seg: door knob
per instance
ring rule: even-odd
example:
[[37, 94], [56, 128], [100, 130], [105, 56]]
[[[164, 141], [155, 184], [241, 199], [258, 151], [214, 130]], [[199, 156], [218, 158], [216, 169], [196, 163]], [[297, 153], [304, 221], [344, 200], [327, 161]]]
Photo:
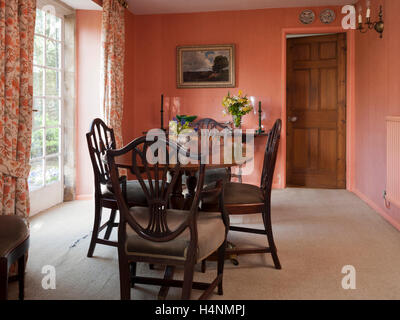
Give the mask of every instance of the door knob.
[[296, 122], [298, 118], [295, 116], [291, 117], [288, 117], [288, 120], [291, 122]]

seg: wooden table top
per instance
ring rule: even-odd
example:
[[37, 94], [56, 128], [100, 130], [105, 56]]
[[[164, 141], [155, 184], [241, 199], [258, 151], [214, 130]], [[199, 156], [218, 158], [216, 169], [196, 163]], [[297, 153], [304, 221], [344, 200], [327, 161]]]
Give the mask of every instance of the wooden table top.
[[[242, 165], [249, 161], [253, 160], [253, 156], [249, 156], [245, 153], [248, 149], [244, 144], [242, 147], [242, 161], [237, 161], [234, 159], [228, 159], [225, 163], [224, 158], [224, 151], [223, 146], [220, 146], [220, 163], [212, 163], [212, 157], [210, 154], [209, 163], [205, 165], [207, 168], [211, 168], [215, 169], [220, 168], [226, 168], [238, 166]], [[116, 157], [115, 160], [116, 165], [121, 168], [132, 168], [132, 163], [131, 154], [130, 152], [120, 156]], [[180, 167], [187, 171], [195, 171], [199, 170], [200, 163], [193, 163], [189, 162], [188, 164], [181, 164]], [[175, 164], [168, 165], [171, 169], [175, 167]], [[162, 167], [163, 165], [158, 166]], [[233, 158], [233, 151], [232, 156]]]

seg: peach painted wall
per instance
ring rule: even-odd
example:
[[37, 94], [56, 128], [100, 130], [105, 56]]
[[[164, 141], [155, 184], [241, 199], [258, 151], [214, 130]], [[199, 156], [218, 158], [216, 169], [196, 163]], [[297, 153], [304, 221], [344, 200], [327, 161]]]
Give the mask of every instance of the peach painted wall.
[[[77, 199], [84, 199], [91, 198], [93, 193], [93, 175], [85, 135], [88, 131], [92, 120], [101, 115], [100, 86], [101, 43], [102, 11], [76, 10], [76, 49], [77, 71], [76, 79], [77, 87], [77, 112], [76, 116], [77, 126], [77, 151], [76, 155], [77, 171], [77, 176], [76, 189]], [[124, 98], [126, 109], [132, 108], [134, 80], [133, 72], [134, 68], [135, 44], [133, 32], [134, 32], [134, 15], [127, 10], [125, 12], [126, 43], [125, 52], [125, 83]], [[126, 137], [130, 122], [129, 118], [124, 117], [123, 135]]]
[[[337, 16], [336, 21], [327, 27], [317, 20], [307, 27], [299, 22], [298, 17], [303, 8], [253, 10], [247, 11], [219, 12], [159, 15], [135, 15], [134, 36], [129, 34], [129, 40], [135, 42], [133, 103], [124, 107], [124, 140], [128, 141], [138, 136], [145, 130], [160, 126], [160, 94], [180, 97], [182, 102], [182, 113], [193, 114], [203, 117], [208, 116], [224, 122], [230, 118], [222, 116], [221, 99], [228, 91], [235, 92], [240, 88], [249, 95], [255, 96], [262, 101], [262, 106], [268, 117], [263, 123], [266, 128], [270, 128], [275, 120], [282, 115], [282, 99], [284, 92], [283, 69], [285, 65], [283, 59], [283, 30], [287, 28], [294, 30], [299, 29], [313, 33], [317, 27], [320, 33], [341, 25], [341, 9], [334, 6]], [[219, 44], [236, 44], [236, 88], [229, 88], [176, 89], [176, 45]], [[255, 172], [251, 175], [244, 180], [254, 183], [259, 183], [260, 172], [266, 139], [257, 137], [256, 144]], [[274, 185], [280, 187], [284, 185], [285, 158], [281, 147], [278, 158]], [[249, 115], [244, 118], [244, 127], [256, 128], [258, 119]], [[313, 8], [317, 17], [323, 8]]]
[[[384, 12], [385, 29], [383, 39], [379, 39], [378, 34], [374, 31], [370, 31], [366, 34], [356, 33], [355, 88], [356, 95], [355, 101], [355, 175], [354, 192], [357, 194], [385, 217], [400, 230], [400, 209], [393, 206], [389, 209], [385, 208], [382, 197], [386, 182], [386, 128], [385, 117], [391, 115], [400, 115], [400, 28], [397, 17], [400, 10], [400, 0], [372, 0], [374, 19], [377, 15], [379, 3], [384, 5]], [[360, 1], [364, 8], [366, 2]]]
[[76, 158], [77, 174], [76, 189], [77, 199], [84, 199], [92, 196], [93, 190], [93, 175], [85, 135], [88, 131], [92, 120], [100, 115], [100, 71], [101, 27], [102, 14], [101, 11], [83, 10], [77, 10], [76, 13], [76, 78], [77, 97], [76, 106], [76, 131], [77, 129], [76, 142], [77, 147]]

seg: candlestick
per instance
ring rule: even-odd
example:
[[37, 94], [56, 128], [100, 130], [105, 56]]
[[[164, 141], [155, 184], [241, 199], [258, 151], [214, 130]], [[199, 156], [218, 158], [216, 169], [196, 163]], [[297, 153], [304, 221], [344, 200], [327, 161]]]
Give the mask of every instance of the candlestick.
[[164, 98], [162, 93], [161, 95], [161, 111], [160, 109], [161, 117], [161, 130], [164, 130], [163, 118], [163, 114], [164, 112], [163, 108]]
[[258, 110], [259, 116], [259, 127], [257, 132], [260, 133], [258, 134], [265, 132], [262, 129], [261, 119], [262, 113], [261, 105], [261, 101], [259, 101], [259, 112]]

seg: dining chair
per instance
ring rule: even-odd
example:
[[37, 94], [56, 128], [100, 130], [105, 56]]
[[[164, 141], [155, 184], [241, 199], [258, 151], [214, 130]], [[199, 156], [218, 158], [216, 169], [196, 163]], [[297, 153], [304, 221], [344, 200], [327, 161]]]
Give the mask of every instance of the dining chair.
[[[230, 231], [234, 231], [258, 234], [266, 234], [269, 246], [262, 248], [228, 248], [225, 254], [236, 254], [269, 253], [272, 255], [274, 265], [276, 269], [281, 269], [281, 265], [277, 254], [277, 250], [273, 236], [271, 220], [271, 193], [273, 178], [280, 138], [282, 122], [278, 118], [269, 133], [265, 151], [260, 186], [243, 183], [229, 182], [224, 185], [224, 209], [231, 215], [240, 215], [261, 213], [265, 230], [235, 226], [230, 226]], [[212, 211], [218, 204], [218, 199], [210, 193], [209, 196], [202, 199], [202, 205], [201, 209], [204, 211]]]
[[[94, 184], [95, 212], [93, 230], [90, 244], [87, 256], [92, 258], [96, 243], [117, 247], [117, 242], [109, 240], [113, 228], [119, 225], [115, 222], [118, 206], [112, 189], [108, 165], [106, 162], [106, 151], [111, 148], [116, 149], [116, 143], [113, 129], [108, 127], [101, 118], [95, 118], [92, 123], [89, 131], [86, 135], [89, 152], [94, 175]], [[146, 198], [138, 181], [134, 180], [127, 180], [124, 175], [120, 180], [121, 185], [126, 195], [129, 206], [139, 205], [143, 206], [147, 205]], [[101, 225], [103, 208], [111, 209], [110, 216], [107, 222]], [[107, 228], [103, 239], [99, 237], [99, 233], [106, 228]]]
[[[200, 165], [200, 172], [195, 194], [190, 210], [184, 210], [170, 209], [170, 197], [182, 168], [179, 156], [174, 163], [169, 161], [171, 151], [181, 153], [180, 147], [169, 141], [165, 141], [165, 147], [156, 150], [159, 161], [148, 160], [148, 153], [154, 145], [155, 141], [146, 141], [146, 137], [139, 137], [121, 149], [107, 151], [107, 157], [111, 173], [111, 180], [120, 211], [120, 224], [118, 230], [118, 252], [120, 279], [120, 289], [121, 299], [130, 300], [130, 289], [136, 284], [147, 284], [171, 287], [182, 287], [181, 299], [190, 299], [192, 289], [205, 290], [199, 298], [206, 299], [217, 286], [219, 295], [223, 294], [222, 283], [226, 240], [229, 224], [229, 218], [222, 209], [223, 195], [222, 188], [212, 190], [220, 197], [218, 209], [213, 212], [199, 212], [199, 202], [204, 195], [202, 191], [204, 180], [205, 165]], [[116, 157], [128, 154], [131, 164], [129, 169], [137, 178], [142, 188], [148, 203], [148, 207], [128, 207], [119, 182], [118, 166], [116, 162]], [[195, 264], [216, 251], [218, 252], [217, 276], [211, 283], [193, 282]], [[137, 262], [166, 265], [166, 273], [164, 279], [136, 276], [136, 266]], [[170, 268], [179, 265], [184, 267], [183, 281], [171, 279]], [[172, 172], [172, 179], [167, 183], [168, 172]], [[166, 160], [164, 164], [160, 161], [164, 154]]]
[[[230, 181], [232, 176], [231, 169], [230, 167], [228, 168], [221, 168], [207, 169], [205, 173], [205, 179], [204, 184], [207, 185], [214, 183], [219, 180]], [[230, 127], [215, 120], [211, 118], [202, 118], [197, 121], [193, 124], [193, 128], [199, 131], [202, 129], [206, 129], [211, 130], [215, 129], [221, 131], [225, 129], [231, 130]]]
[[21, 217], [14, 215], [1, 215], [0, 218], [0, 300], [7, 300], [8, 294], [9, 270], [10, 266], [17, 262], [18, 264], [18, 273], [15, 279], [18, 280], [19, 286], [19, 299], [24, 300], [24, 279], [26, 255], [29, 248], [29, 231], [27, 226]]

